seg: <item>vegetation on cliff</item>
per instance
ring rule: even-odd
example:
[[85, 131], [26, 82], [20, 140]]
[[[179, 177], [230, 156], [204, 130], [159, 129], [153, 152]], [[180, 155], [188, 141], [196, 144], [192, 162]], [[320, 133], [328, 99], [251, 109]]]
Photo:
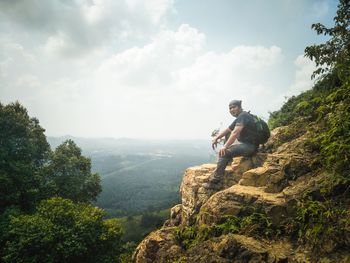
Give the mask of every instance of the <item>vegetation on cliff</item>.
[[316, 62], [317, 69], [312, 76], [318, 76], [318, 81], [312, 89], [297, 96], [290, 98], [279, 111], [271, 113], [269, 121], [271, 128], [293, 124], [301, 129], [308, 129], [312, 134], [312, 143], [315, 148], [315, 152], [320, 151], [319, 161], [322, 166], [336, 175], [341, 177], [349, 182], [350, 158], [350, 3], [346, 0], [341, 0], [338, 9], [337, 14], [334, 19], [335, 23], [334, 27], [328, 28], [321, 24], [315, 24], [311, 27], [316, 30], [318, 34], [330, 35], [330, 39], [324, 44], [310, 46], [305, 49], [305, 55]]
[[275, 237], [281, 234], [281, 230], [274, 226], [270, 218], [265, 214], [256, 212], [244, 217], [240, 217], [231, 215], [223, 215], [219, 223], [210, 225], [203, 224], [201, 225], [196, 225], [183, 228], [179, 227], [175, 229], [176, 236], [178, 240], [184, 249], [188, 249], [210, 238], [230, 234], [228, 233], [237, 234], [242, 234], [252, 236], [262, 236], [266, 238], [270, 238]]
[[330, 35], [330, 39], [324, 44], [307, 47], [305, 51], [306, 56], [315, 61], [317, 68], [313, 75], [318, 77], [318, 81], [312, 89], [297, 96], [290, 98], [279, 111], [271, 113], [269, 122], [272, 128], [284, 125], [293, 125], [294, 129], [289, 133], [298, 133], [300, 129], [309, 131], [311, 135], [309, 143], [313, 147], [320, 169], [326, 170], [329, 174], [329, 178], [324, 183], [320, 195], [310, 195], [299, 201], [296, 222], [294, 231], [298, 231], [299, 241], [310, 244], [313, 248], [318, 248], [331, 240], [339, 246], [349, 245], [344, 234], [350, 232], [349, 217], [350, 150], [350, 5], [349, 1], [341, 0], [339, 4], [334, 27], [328, 28], [321, 24], [312, 25], [318, 34]]

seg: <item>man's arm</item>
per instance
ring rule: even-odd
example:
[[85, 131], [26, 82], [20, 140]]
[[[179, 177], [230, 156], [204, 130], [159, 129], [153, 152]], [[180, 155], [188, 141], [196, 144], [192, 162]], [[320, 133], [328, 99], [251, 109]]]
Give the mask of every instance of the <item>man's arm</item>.
[[[229, 138], [222, 148], [221, 148], [219, 152], [219, 156], [222, 157], [225, 153], [226, 149], [233, 144], [242, 130], [244, 126], [242, 125], [236, 125], [234, 129], [231, 133]], [[230, 131], [229, 128], [228, 130]]]
[[228, 128], [225, 129], [218, 134], [212, 141], [212, 148], [215, 149], [217, 145], [219, 139], [223, 137], [227, 134], [231, 132], [232, 131]]

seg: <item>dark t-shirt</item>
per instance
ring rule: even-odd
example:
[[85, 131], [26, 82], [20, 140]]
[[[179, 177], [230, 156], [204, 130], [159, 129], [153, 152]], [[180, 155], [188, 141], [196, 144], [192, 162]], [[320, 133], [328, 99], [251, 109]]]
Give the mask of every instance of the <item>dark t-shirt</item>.
[[230, 130], [233, 131], [236, 125], [241, 125], [244, 127], [238, 136], [237, 140], [240, 142], [253, 144], [257, 146], [256, 140], [256, 136], [257, 132], [256, 125], [254, 119], [254, 117], [248, 113], [244, 111], [242, 111], [233, 122], [229, 127]]

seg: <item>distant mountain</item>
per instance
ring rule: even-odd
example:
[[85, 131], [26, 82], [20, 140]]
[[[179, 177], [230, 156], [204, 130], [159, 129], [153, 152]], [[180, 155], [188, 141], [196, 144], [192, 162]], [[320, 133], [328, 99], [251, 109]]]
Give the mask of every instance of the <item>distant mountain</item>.
[[194, 155], [202, 154], [209, 155], [213, 153], [210, 147], [210, 140], [146, 140], [126, 138], [87, 138], [68, 136], [64, 136], [60, 137], [47, 137], [48, 141], [53, 149], [66, 140], [71, 139], [82, 149], [85, 154], [94, 155], [101, 153], [104, 155], [107, 153], [112, 154], [124, 155], [133, 154], [150, 154], [157, 155], [155, 154], [177, 155], [177, 154]]

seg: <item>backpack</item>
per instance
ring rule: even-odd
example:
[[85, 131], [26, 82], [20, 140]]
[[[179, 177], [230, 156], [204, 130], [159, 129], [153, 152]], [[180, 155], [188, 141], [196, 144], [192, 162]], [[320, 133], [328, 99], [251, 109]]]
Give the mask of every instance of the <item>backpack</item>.
[[267, 124], [264, 120], [257, 116], [250, 113], [249, 113], [254, 119], [255, 125], [256, 123], [257, 137], [256, 135], [257, 143], [260, 144], [265, 144], [269, 138], [270, 136], [270, 132], [269, 128]]

